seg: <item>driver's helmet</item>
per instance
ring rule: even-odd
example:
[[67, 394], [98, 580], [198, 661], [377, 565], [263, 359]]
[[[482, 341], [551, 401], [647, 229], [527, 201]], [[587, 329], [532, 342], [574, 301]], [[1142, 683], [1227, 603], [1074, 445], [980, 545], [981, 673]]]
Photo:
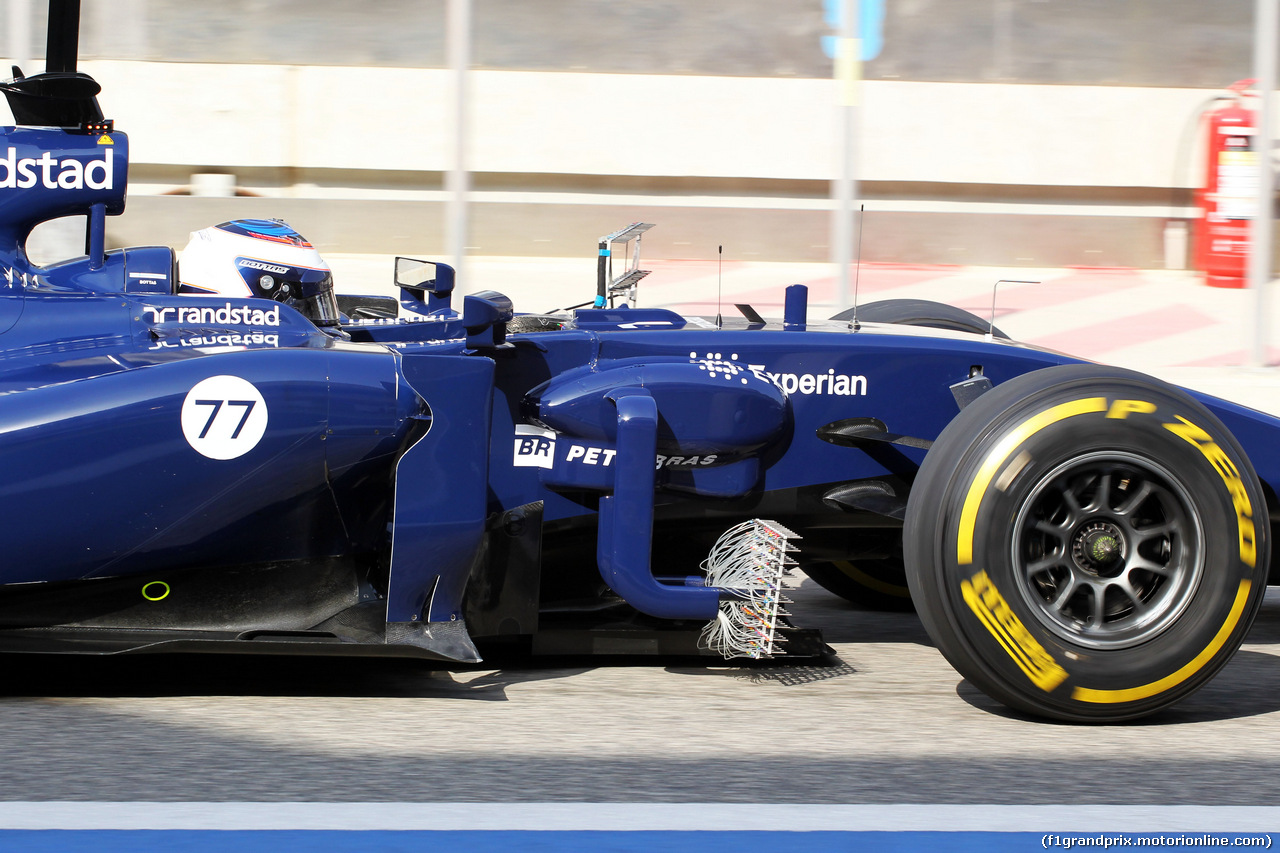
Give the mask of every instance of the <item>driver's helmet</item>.
[[193, 232], [179, 260], [180, 293], [202, 294], [232, 297], [261, 297], [289, 304], [318, 325], [337, 325], [340, 321], [330, 268], [313, 246], [282, 220], [238, 219]]

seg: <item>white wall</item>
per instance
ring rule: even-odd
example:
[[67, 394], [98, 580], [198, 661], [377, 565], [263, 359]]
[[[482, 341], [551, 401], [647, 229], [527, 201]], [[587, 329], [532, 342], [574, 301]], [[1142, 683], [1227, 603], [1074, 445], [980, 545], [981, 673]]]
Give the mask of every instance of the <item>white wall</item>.
[[[473, 77], [474, 146], [469, 165], [483, 172], [827, 179], [834, 175], [834, 83], [820, 80], [479, 71]], [[102, 108], [132, 139], [132, 162], [209, 168], [266, 167], [439, 171], [448, 168], [448, 71], [424, 69], [228, 65], [100, 61], [81, 63], [103, 85]], [[1195, 109], [1212, 93], [1207, 90], [870, 81], [863, 84], [861, 178], [865, 180], [986, 183], [1011, 185], [1194, 186], [1193, 158], [1176, 150]]]

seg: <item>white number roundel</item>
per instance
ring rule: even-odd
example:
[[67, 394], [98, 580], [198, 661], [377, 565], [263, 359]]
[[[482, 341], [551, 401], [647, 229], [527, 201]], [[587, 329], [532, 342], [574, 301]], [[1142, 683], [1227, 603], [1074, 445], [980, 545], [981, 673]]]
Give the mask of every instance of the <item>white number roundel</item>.
[[268, 421], [268, 412], [263, 396], [253, 384], [238, 376], [220, 375], [207, 378], [195, 385], [186, 396], [181, 411], [181, 424], [184, 435], [191, 447], [204, 456], [215, 460], [230, 460], [241, 456], [253, 449], [264, 435]]

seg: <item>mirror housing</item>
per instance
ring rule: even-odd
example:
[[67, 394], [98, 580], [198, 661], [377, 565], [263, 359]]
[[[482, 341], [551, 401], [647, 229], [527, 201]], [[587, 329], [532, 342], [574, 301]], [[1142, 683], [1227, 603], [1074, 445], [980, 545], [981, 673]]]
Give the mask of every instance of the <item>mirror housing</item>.
[[507, 323], [511, 320], [514, 314], [511, 300], [503, 294], [493, 291], [484, 291], [476, 294], [465, 296], [462, 322], [467, 334], [467, 347], [474, 350], [496, 348], [505, 345]]
[[455, 269], [447, 264], [397, 256], [395, 260], [394, 282], [401, 290], [400, 304], [412, 313], [434, 315], [452, 314], [451, 297], [455, 282]]

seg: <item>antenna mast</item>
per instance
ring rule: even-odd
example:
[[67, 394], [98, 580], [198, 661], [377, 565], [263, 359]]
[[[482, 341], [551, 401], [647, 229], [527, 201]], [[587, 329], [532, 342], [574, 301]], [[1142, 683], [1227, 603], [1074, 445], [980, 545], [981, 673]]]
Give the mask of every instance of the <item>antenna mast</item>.
[[717, 306], [716, 325], [718, 329], [722, 327], [721, 300], [722, 288], [722, 273], [723, 251], [723, 246], [719, 244], [718, 249], [717, 289]]
[[860, 325], [857, 320], [858, 294], [858, 284], [860, 276], [860, 265], [862, 230], [865, 213], [865, 203], [859, 205], [858, 226], [855, 253], [855, 267], [852, 314], [850, 327], [854, 332], [859, 331]]

